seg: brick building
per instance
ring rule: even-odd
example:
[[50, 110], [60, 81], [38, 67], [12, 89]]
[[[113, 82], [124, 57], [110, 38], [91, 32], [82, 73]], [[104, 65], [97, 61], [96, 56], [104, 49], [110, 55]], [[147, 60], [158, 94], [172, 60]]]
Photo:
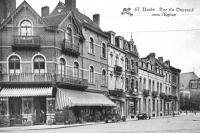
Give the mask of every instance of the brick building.
[[[49, 7], [43, 7], [41, 11], [42, 16], [39, 16], [29, 4], [25, 0], [21, 5], [16, 8], [11, 4], [9, 9], [13, 6], [13, 12], [3, 16], [7, 16], [2, 21], [0, 28], [1, 44], [0, 42], [1, 58], [0, 62], [1, 66], [0, 82], [1, 80], [1, 91], [0, 95], [2, 107], [1, 110], [1, 115], [6, 116], [8, 120], [13, 120], [11, 124], [22, 124], [25, 122], [32, 124], [48, 123], [55, 115], [55, 110], [59, 110], [65, 107], [70, 107], [74, 113], [75, 117], [80, 120], [87, 121], [92, 121], [93, 119], [86, 118], [86, 113], [97, 118], [97, 114], [102, 114], [104, 109], [108, 107], [117, 106], [104, 95], [108, 92], [107, 77], [107, 48], [108, 36], [99, 28], [100, 18], [98, 14], [93, 15], [93, 20], [79, 12], [76, 6], [76, 0], [66, 0], [65, 3], [59, 2], [53, 11], [49, 14]], [[98, 119], [103, 119], [102, 117], [98, 117]]]

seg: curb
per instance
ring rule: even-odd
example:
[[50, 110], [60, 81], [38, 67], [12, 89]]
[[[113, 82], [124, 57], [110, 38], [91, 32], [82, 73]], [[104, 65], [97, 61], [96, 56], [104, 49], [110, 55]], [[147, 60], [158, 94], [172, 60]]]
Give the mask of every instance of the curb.
[[[55, 125], [46, 125], [46, 127], [38, 127], [30, 126], [30, 129], [29, 127], [25, 128], [27, 127], [22, 128], [24, 127], [21, 128], [17, 127], [13, 127], [13, 129], [5, 129], [1, 130], [0, 128], [0, 132], [4, 132], [15, 131], [25, 131], [36, 130], [40, 130], [55, 129], [67, 128], [74, 127], [85, 126], [89, 125], [102, 124], [108, 124], [104, 122], [95, 122], [93, 123], [84, 123], [80, 124], [64, 125], [57, 126]], [[173, 118], [173, 116], [164, 116], [162, 117], [153, 117], [150, 119], [158, 119], [169, 118]], [[133, 121], [138, 121], [138, 119], [134, 119], [136, 118], [132, 119], [127, 119], [126, 122]], [[176, 116], [174, 117], [179, 117], [180, 115]], [[8, 128], [10, 127], [5, 127]], [[19, 129], [16, 129], [17, 128]]]

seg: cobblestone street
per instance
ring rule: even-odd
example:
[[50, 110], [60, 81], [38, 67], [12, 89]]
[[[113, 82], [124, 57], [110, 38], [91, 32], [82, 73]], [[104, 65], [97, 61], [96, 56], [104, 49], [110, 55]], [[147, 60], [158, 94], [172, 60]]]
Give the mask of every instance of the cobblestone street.
[[[155, 133], [166, 133], [170, 132], [183, 133], [196, 133], [200, 132], [199, 121], [200, 123], [200, 115], [182, 115], [184, 116], [179, 116], [167, 118], [162, 118], [147, 120], [140, 120], [115, 123], [101, 124], [90, 125], [73, 127], [69, 127], [54, 129], [42, 129], [42, 127], [41, 126], [41, 130], [37, 130], [15, 131], [17, 130], [10, 131], [12, 130], [6, 131], [4, 130], [3, 132], [7, 132], [12, 133], [12, 132], [19, 133], [23, 132], [26, 133], [36, 133], [34, 132], [41, 133], [81, 133], [130, 133], [136, 133], [140, 132]], [[2, 131], [3, 130], [0, 130], [1, 133]]]

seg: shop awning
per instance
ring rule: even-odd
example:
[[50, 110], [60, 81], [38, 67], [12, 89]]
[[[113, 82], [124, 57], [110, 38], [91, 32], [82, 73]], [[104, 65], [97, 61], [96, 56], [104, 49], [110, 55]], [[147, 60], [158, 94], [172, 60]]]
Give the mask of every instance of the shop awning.
[[56, 99], [56, 108], [59, 109], [63, 109], [63, 107], [83, 106], [116, 106], [116, 104], [112, 102], [112, 101], [102, 94], [98, 93], [87, 92], [83, 91], [79, 91], [66, 89], [62, 89], [58, 88], [57, 90]]
[[52, 94], [52, 89], [54, 88], [50, 87], [39, 87], [35, 88], [3, 88], [1, 92], [0, 93], [0, 97], [23, 97], [38, 96], [51, 96]]

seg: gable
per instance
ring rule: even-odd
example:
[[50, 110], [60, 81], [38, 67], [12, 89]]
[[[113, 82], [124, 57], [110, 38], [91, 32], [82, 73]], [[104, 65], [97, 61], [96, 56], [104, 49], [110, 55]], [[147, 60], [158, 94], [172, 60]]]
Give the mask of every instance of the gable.
[[21, 5], [13, 12], [5, 19], [1, 25], [0, 29], [1, 29], [7, 25], [18, 26], [20, 22], [21, 21], [27, 19], [25, 20], [30, 20], [33, 24], [34, 25], [46, 25], [46, 24], [43, 20], [31, 6], [25, 1], [23, 1]]

